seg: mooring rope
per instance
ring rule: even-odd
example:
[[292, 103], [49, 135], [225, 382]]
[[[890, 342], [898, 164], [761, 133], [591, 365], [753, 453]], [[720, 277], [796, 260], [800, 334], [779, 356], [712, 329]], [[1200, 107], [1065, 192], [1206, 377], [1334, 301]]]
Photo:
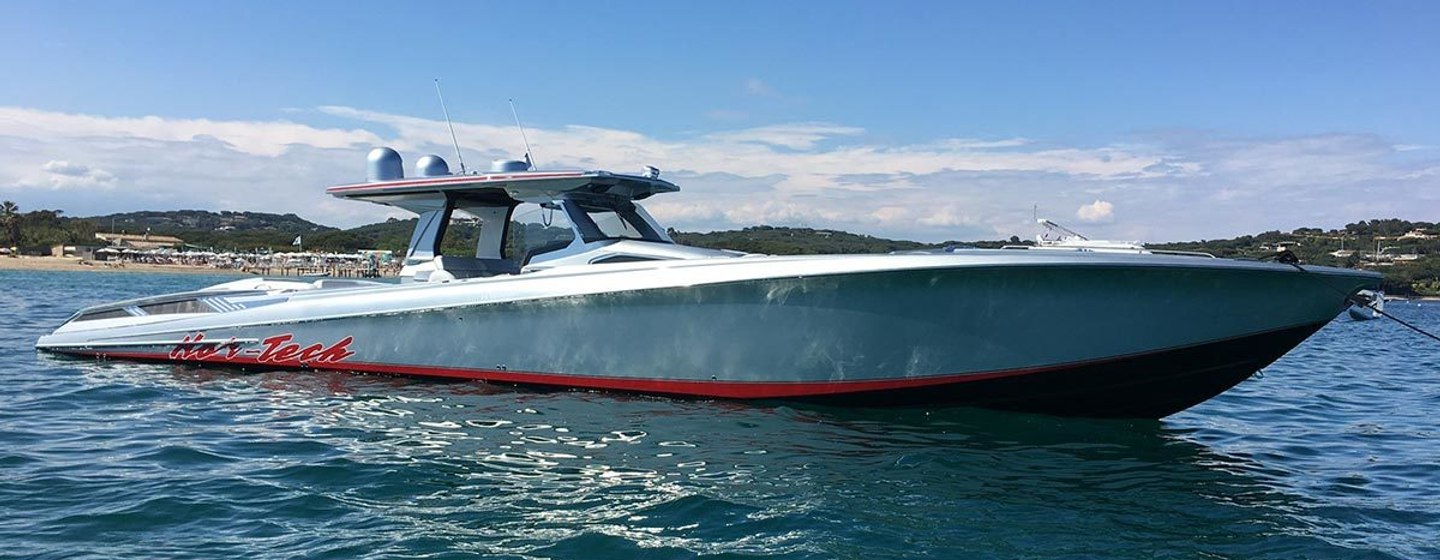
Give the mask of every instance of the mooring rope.
[[[1435, 335], [1392, 315], [1381, 309], [1379, 309], [1360, 303], [1361, 306], [1370, 309], [1383, 316], [1395, 321], [1403, 326], [1423, 335], [1440, 342], [1440, 336]], [[1348, 300], [1355, 304], [1360, 300], [1352, 298]]]
[[[1316, 276], [1314, 277], [1331, 290], [1345, 297], [1346, 301], [1352, 304], [1367, 308], [1412, 330], [1435, 341], [1440, 342], [1440, 337], [1421, 328], [1388, 313], [1383, 310], [1371, 306], [1356, 294], [1348, 294], [1338, 289]], [[1313, 272], [1304, 268], [1297, 262], [1287, 262], [1288, 258], [1280, 257], [1277, 261], [1291, 266], [1307, 274], [1314, 274]]]

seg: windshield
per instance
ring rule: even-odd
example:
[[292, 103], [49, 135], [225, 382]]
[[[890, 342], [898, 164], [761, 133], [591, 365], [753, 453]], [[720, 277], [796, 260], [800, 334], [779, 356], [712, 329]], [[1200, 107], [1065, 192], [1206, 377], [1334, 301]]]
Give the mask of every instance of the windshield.
[[604, 236], [610, 238], [644, 239], [644, 236], [639, 228], [619, 212], [612, 210], [594, 210], [586, 209], [587, 214]]
[[628, 201], [603, 201], [577, 200], [571, 199], [567, 204], [570, 214], [586, 242], [616, 239], [627, 239], [653, 241], [665, 241], [664, 237], [657, 233], [646, 219], [642, 217], [633, 203]]
[[527, 264], [533, 256], [565, 248], [572, 242], [575, 236], [572, 225], [565, 212], [552, 202], [541, 205], [526, 204], [519, 207], [513, 215], [507, 233], [505, 254], [514, 262], [521, 265]]

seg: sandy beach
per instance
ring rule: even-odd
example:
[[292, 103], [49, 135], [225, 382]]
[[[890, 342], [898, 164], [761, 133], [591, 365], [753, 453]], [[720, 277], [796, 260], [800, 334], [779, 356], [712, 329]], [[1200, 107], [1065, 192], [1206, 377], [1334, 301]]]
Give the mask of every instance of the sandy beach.
[[[352, 268], [330, 267], [252, 267], [248, 269], [224, 268], [206, 265], [168, 264], [133, 262], [115, 262], [84, 260], [74, 257], [0, 256], [0, 270], [66, 271], [81, 272], [108, 272], [165, 273], [279, 277], [292, 276], [328, 276], [342, 278], [361, 278], [361, 272]], [[393, 277], [398, 270], [387, 269], [385, 276]]]
[[99, 261], [88, 261], [72, 257], [32, 257], [28, 256], [14, 257], [0, 257], [0, 270], [34, 270], [57, 271], [100, 272], [178, 273], [222, 275], [250, 275], [254, 273], [233, 269], [223, 269], [205, 266], [175, 265], [136, 263], [111, 264]]

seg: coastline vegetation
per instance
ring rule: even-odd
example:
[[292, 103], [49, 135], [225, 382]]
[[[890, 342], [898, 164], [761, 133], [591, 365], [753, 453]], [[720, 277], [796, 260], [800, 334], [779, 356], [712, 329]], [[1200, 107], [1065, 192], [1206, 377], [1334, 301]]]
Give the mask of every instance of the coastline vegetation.
[[[293, 240], [301, 236], [305, 250], [351, 252], [362, 249], [378, 249], [404, 253], [416, 219], [386, 221], [343, 230], [310, 222], [292, 214], [199, 211], [137, 212], [82, 218], [64, 216], [61, 210], [24, 211], [9, 200], [0, 204], [0, 244], [31, 254], [47, 254], [55, 245], [96, 245], [96, 232], [167, 235], [183, 239], [186, 247], [226, 251], [294, 251]], [[1349, 224], [1340, 229], [1299, 228], [1290, 232], [1271, 231], [1225, 239], [1147, 245], [1154, 249], [1203, 252], [1226, 258], [1259, 259], [1273, 256], [1280, 249], [1290, 250], [1304, 263], [1353, 268], [1371, 268], [1385, 274], [1384, 290], [1393, 295], [1440, 296], [1440, 224], [1392, 219], [1376, 219]], [[736, 230], [701, 233], [670, 231], [671, 236], [681, 244], [767, 254], [849, 254], [920, 250], [951, 246], [991, 248], [1032, 243], [1015, 237], [1005, 240], [929, 243], [881, 238], [835, 230], [766, 226], [757, 226]], [[452, 223], [445, 249], [459, 252], [473, 245], [479, 229], [468, 222]]]
[[37, 210], [23, 213], [13, 201], [2, 201], [0, 205], [0, 244], [8, 248], [46, 247], [62, 244], [92, 244], [96, 242], [94, 234], [99, 231], [94, 224], [88, 221], [64, 217], [62, 210]]

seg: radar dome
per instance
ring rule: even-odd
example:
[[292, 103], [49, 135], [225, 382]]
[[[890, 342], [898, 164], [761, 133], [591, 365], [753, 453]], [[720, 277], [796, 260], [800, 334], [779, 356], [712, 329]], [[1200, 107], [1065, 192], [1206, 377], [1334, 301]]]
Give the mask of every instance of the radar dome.
[[512, 172], [525, 171], [529, 170], [530, 166], [527, 162], [520, 160], [510, 160], [503, 159], [499, 160], [493, 160], [490, 172]]
[[377, 182], [398, 180], [404, 178], [402, 157], [396, 151], [388, 147], [381, 147], [371, 150], [367, 157], [367, 180], [371, 182]]
[[416, 163], [416, 174], [420, 177], [432, 177], [447, 176], [451, 174], [447, 163], [438, 155], [431, 154], [421, 157]]

